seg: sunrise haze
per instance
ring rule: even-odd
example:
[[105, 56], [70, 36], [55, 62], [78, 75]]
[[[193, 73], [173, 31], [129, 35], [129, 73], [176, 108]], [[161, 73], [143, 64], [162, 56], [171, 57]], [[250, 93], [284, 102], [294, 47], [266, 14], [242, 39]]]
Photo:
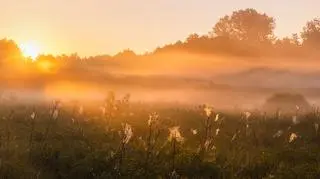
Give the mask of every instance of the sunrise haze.
[[82, 56], [87, 56], [101, 54], [114, 54], [124, 49], [129, 48], [138, 53], [142, 53], [153, 50], [157, 47], [180, 40], [184, 40], [190, 33], [194, 33], [205, 34], [210, 31], [219, 18], [230, 13], [236, 9], [251, 8], [255, 8], [260, 12], [264, 12], [271, 16], [275, 17], [277, 25], [275, 31], [276, 35], [282, 37], [301, 31], [306, 22], [319, 15], [317, 8], [320, 4], [320, 2], [312, 0], [301, 1], [251, 0], [237, 1], [233, 0], [217, 1], [202, 0], [150, 1], [143, 0], [137, 1], [124, 0], [120, 1], [108, 0], [74, 1], [54, 0], [22, 0], [18, 1], [0, 0], [1, 5], [0, 10], [2, 14], [0, 18], [0, 38], [6, 38], [13, 39], [19, 44], [27, 43], [31, 40], [38, 45], [42, 53], [62, 54], [63, 53], [68, 54], [76, 52]]

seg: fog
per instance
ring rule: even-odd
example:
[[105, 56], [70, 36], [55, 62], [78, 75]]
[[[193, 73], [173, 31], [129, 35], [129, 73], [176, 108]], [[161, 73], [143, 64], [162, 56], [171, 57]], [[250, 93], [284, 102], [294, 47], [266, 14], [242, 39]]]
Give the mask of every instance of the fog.
[[318, 91], [320, 75], [316, 67], [320, 62], [310, 60], [306, 63], [301, 59], [285, 59], [237, 57], [210, 55], [199, 55], [179, 52], [148, 56], [143, 56], [136, 59], [109, 59], [101, 62], [91, 61], [84, 61], [81, 67], [73, 68], [60, 65], [60, 69], [53, 69], [39, 70], [22, 65], [14, 70], [3, 68], [4, 74], [0, 77], [1, 82], [2, 100], [11, 103], [10, 96], [14, 96], [21, 102], [29, 103], [59, 99], [66, 101], [78, 100], [83, 101], [103, 101], [109, 91], [114, 91], [118, 97], [129, 93], [133, 102], [169, 103], [174, 102], [186, 104], [201, 104], [208, 103], [220, 108], [232, 108], [236, 107], [251, 108], [259, 108], [264, 102], [266, 98], [277, 92], [289, 92], [303, 94], [312, 103], [318, 103], [320, 96]]

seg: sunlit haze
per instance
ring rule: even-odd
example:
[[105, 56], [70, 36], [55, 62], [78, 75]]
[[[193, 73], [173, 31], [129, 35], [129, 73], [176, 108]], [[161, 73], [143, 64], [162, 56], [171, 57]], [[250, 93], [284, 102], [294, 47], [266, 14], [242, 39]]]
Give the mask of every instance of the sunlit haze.
[[41, 53], [40, 47], [34, 42], [28, 42], [20, 44], [20, 46], [19, 46], [24, 56], [27, 57], [32, 58], [30, 59], [35, 60], [37, 56]]
[[48, 53], [59, 54], [64, 53], [69, 54], [75, 52], [82, 56], [102, 54], [114, 54], [124, 49], [129, 48], [138, 53], [143, 53], [147, 51], [151, 51], [158, 46], [185, 39], [191, 33], [205, 34], [210, 30], [219, 18], [235, 10], [243, 8], [254, 8], [276, 18], [277, 26], [275, 32], [277, 36], [284, 36], [301, 31], [305, 22], [319, 15], [318, 7], [320, 6], [320, 1], [308, 0], [303, 1], [249, 0], [238, 1], [234, 0], [219, 1], [215, 0], [176, 0], [148, 1], [144, 0], [136, 1], [125, 0], [121, 1], [111, 0], [82, 0], [76, 1], [54, 0], [22, 0], [18, 1], [6, 0], [0, 0], [1, 5], [0, 9], [1, 13], [0, 22], [0, 37], [6, 37], [15, 40], [18, 44], [32, 40], [37, 42], [41, 48], [41, 53]]
[[249, 178], [259, 179], [296, 178], [320, 179], [320, 19], [319, 0], [118, 0], [0, 0], [0, 178], [74, 179], [119, 178]]

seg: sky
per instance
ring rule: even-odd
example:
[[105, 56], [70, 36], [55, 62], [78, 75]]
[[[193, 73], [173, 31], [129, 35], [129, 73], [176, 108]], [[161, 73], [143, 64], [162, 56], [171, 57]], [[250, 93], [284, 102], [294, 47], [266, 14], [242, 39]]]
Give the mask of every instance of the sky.
[[300, 32], [307, 21], [311, 20], [316, 17], [320, 17], [320, 1], [316, 0], [216, 0], [95, 0], [0, 0], [0, 39], [5, 38], [13, 39], [19, 44], [27, 43], [31, 41], [40, 47], [41, 52], [55, 54], [69, 54], [77, 52], [81, 56], [87, 56], [103, 54], [108, 54], [113, 55], [120, 51], [128, 48], [133, 50], [138, 53], [142, 53], [153, 50], [159, 46], [185, 39], [191, 33], [205, 34], [210, 31], [219, 18], [225, 15], [233, 13], [231, 11], [247, 8], [254, 8], [260, 12], [264, 12], [276, 19], [277, 26], [275, 32], [280, 37], [287, 36], [293, 33]]

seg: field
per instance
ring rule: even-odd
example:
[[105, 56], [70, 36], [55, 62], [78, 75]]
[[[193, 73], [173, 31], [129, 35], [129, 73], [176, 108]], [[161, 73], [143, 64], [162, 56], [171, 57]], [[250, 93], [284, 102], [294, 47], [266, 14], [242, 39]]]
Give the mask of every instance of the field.
[[87, 103], [54, 101], [49, 104], [25, 105], [18, 102], [11, 104], [2, 103], [0, 110], [1, 117], [0, 122], [0, 178], [7, 178], [110, 178], [255, 178], [320, 178], [320, 138], [318, 134], [319, 120], [319, 114], [316, 108], [310, 114], [300, 113], [298, 107], [295, 114], [285, 115], [280, 113], [268, 114], [258, 111], [217, 111], [209, 106], [200, 105], [190, 106], [156, 105], [130, 102], [130, 95], [118, 99], [112, 93], [100, 104], [88, 105]]

